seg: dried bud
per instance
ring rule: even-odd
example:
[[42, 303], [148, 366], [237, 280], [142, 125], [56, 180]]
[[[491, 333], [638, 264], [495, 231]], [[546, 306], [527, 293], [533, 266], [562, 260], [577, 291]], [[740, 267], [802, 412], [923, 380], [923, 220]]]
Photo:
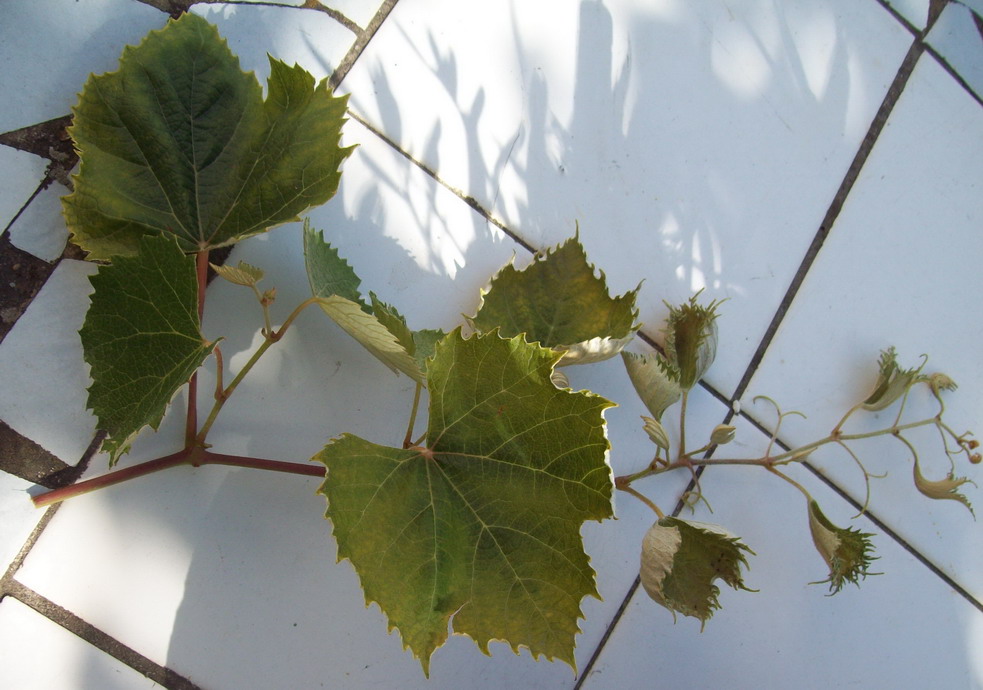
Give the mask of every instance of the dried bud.
[[943, 390], [948, 391], [953, 391], [957, 389], [957, 384], [950, 377], [945, 374], [940, 372], [936, 372], [929, 377], [929, 383], [933, 392], [937, 395]]
[[265, 306], [269, 306], [275, 301], [276, 297], [276, 288], [272, 287], [262, 293], [261, 299], [261, 303]]
[[735, 438], [737, 428], [731, 425], [720, 424], [711, 432], [710, 441], [712, 444], [721, 445], [727, 444]]

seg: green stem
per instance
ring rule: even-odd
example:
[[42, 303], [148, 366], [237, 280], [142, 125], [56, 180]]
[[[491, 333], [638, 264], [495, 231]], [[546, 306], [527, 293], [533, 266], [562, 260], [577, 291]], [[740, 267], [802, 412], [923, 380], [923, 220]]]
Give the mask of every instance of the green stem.
[[258, 289], [255, 284], [250, 285], [261, 307], [264, 320], [264, 327], [263, 334], [265, 335], [272, 332], [271, 320], [269, 310], [269, 303], [264, 299], [262, 294]]
[[621, 476], [616, 478], [616, 485], [620, 488], [640, 479], [678, 469], [705, 466], [728, 465], [763, 466], [769, 468], [779, 465], [800, 461], [811, 452], [827, 444], [866, 439], [889, 435], [896, 435], [906, 430], [939, 423], [937, 416], [901, 425], [897, 425], [876, 431], [850, 434], [832, 434], [821, 439], [778, 455], [755, 458], [693, 458], [685, 454], [675, 461], [654, 467], [650, 466], [638, 472]]
[[685, 449], [686, 445], [686, 423], [688, 394], [688, 390], [684, 390], [681, 397], [680, 420], [679, 457], [685, 457], [686, 453]]
[[784, 480], [799, 490], [806, 497], [807, 501], [812, 501], [812, 498], [810, 494], [802, 485], [772, 466], [768, 466], [767, 469], [772, 473]]
[[408, 426], [403, 443], [403, 448], [409, 448], [412, 444], [412, 435], [416, 419], [423, 386], [420, 382], [417, 381]]
[[243, 367], [224, 390], [216, 394], [216, 399], [205, 422], [194, 438], [193, 443], [198, 446], [205, 447], [205, 440], [221, 409], [243, 379], [268, 349], [282, 338], [286, 331], [301, 312], [307, 307], [318, 302], [318, 298], [312, 297], [297, 306], [278, 330], [274, 332], [267, 332], [264, 342], [257, 349]]
[[665, 515], [661, 509], [653, 502], [641, 493], [627, 485], [619, 486], [616, 488], [632, 495], [647, 505], [655, 512], [659, 519], [665, 518]]
[[216, 399], [205, 421], [195, 439], [195, 444], [204, 447], [206, 437], [221, 410], [228, 399], [243, 379], [263, 355], [276, 341], [270, 336], [260, 345], [243, 367], [224, 390], [216, 393]]
[[854, 413], [862, 407], [863, 403], [858, 403], [849, 409], [847, 412], [836, 425], [833, 429], [831, 435], [837, 435], [843, 426]]

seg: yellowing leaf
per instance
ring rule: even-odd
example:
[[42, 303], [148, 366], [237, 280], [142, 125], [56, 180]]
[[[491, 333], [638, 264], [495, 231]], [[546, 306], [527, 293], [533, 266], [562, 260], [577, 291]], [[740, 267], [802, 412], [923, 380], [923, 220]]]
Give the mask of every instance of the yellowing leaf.
[[496, 333], [464, 339], [459, 328], [438, 343], [429, 369], [430, 405], [426, 446], [405, 449], [380, 446], [348, 434], [333, 441], [314, 458], [327, 466], [327, 477], [320, 490], [326, 497], [340, 558], [349, 558], [358, 573], [368, 602], [377, 602], [428, 673], [431, 653], [446, 640], [449, 620], [455, 632], [471, 636], [485, 654], [491, 640], [506, 640], [514, 650], [526, 645], [534, 656], [543, 655], [573, 664], [581, 598], [597, 594], [592, 571], [579, 532], [584, 520], [610, 518], [612, 485], [603, 411], [613, 404], [595, 395], [556, 388], [550, 376], [560, 355], [519, 338], [503, 339]]
[[230, 244], [295, 219], [307, 208], [327, 201], [336, 191], [340, 177], [339, 166], [352, 149], [338, 146], [347, 99], [332, 97], [325, 80], [316, 85], [311, 74], [270, 57], [271, 73], [265, 102], [255, 75], [243, 71], [214, 26], [199, 16], [188, 13], [149, 34], [139, 46], [125, 48], [118, 71], [90, 78], [81, 94], [70, 132], [80, 153], [81, 165], [73, 194], [63, 199], [65, 217], [77, 243], [97, 260], [134, 253], [142, 235], [173, 235], [184, 252], [194, 252]]
[[637, 330], [635, 300], [638, 289], [614, 298], [609, 296], [604, 275], [596, 276], [594, 267], [590, 265], [578, 238], [574, 237], [554, 249], [537, 255], [533, 262], [521, 271], [508, 264], [495, 276], [488, 291], [484, 292], [481, 307], [470, 323], [480, 332], [489, 332], [497, 328], [507, 338], [525, 332], [527, 340], [566, 353], [560, 365], [589, 363], [615, 356], [631, 339]]
[[109, 433], [102, 448], [110, 453], [111, 465], [128, 450], [132, 439], [145, 425], [157, 428], [172, 397], [204, 360], [214, 347], [214, 343], [206, 343], [201, 335], [197, 310], [197, 283], [194, 259], [181, 251], [172, 237], [144, 237], [138, 244], [138, 254], [133, 257], [118, 257], [113, 264], [101, 267], [90, 279], [94, 289], [86, 319], [80, 333], [86, 362], [90, 365], [93, 382], [89, 390], [88, 405], [98, 417], [98, 427]]

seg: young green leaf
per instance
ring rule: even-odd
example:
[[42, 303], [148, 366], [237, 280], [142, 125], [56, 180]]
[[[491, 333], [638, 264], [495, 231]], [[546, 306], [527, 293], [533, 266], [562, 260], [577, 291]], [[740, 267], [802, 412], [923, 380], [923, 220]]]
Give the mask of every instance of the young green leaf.
[[638, 395], [657, 421], [661, 422], [662, 413], [680, 399], [682, 391], [675, 377], [671, 375], [667, 362], [658, 354], [652, 353], [640, 354], [624, 351], [620, 353], [628, 375]]
[[893, 346], [881, 352], [879, 360], [879, 374], [872, 393], [861, 403], [864, 409], [870, 411], [879, 411], [888, 407], [901, 397], [916, 380], [921, 370], [921, 367], [906, 370], [899, 367], [895, 348]]
[[157, 428], [172, 397], [202, 363], [214, 347], [214, 343], [207, 343], [201, 334], [197, 309], [197, 284], [194, 258], [184, 255], [172, 237], [143, 237], [138, 244], [138, 254], [133, 257], [119, 257], [112, 265], [102, 266], [90, 280], [94, 289], [86, 319], [80, 333], [85, 360], [91, 367], [92, 384], [89, 390], [88, 405], [98, 417], [98, 427], [108, 433], [103, 445], [112, 465], [128, 450], [133, 437], [146, 425]]
[[497, 328], [506, 338], [525, 332], [527, 340], [565, 353], [561, 365], [585, 363], [606, 359], [615, 355], [632, 339], [640, 324], [636, 323], [637, 311], [635, 304], [638, 288], [618, 297], [610, 297], [603, 272], [597, 277], [577, 236], [557, 247], [537, 255], [531, 264], [520, 271], [509, 262], [494, 278], [488, 291], [483, 293], [481, 306], [471, 322], [476, 330], [487, 333]]
[[323, 237], [323, 231], [316, 231], [305, 221], [304, 230], [305, 262], [313, 294], [324, 312], [371, 353], [395, 372], [401, 371], [422, 384], [426, 384], [426, 360], [432, 354], [434, 343], [445, 335], [441, 330], [410, 331], [403, 316], [393, 307], [378, 300], [374, 293], [370, 293], [371, 306], [366, 304], [358, 289], [361, 282], [350, 266]]
[[682, 390], [688, 391], [703, 377], [715, 359], [717, 344], [716, 310], [722, 302], [716, 300], [705, 306], [698, 304], [696, 300], [698, 295], [694, 295], [689, 301], [679, 306], [669, 306], [670, 312], [666, 327], [666, 341], [665, 345], [670, 376], [676, 381]]
[[814, 544], [830, 569], [829, 578], [812, 584], [830, 583], [830, 594], [838, 593], [847, 581], [858, 586], [858, 580], [871, 574], [868, 569], [875, 558], [871, 554], [873, 548], [870, 538], [874, 535], [854, 529], [838, 527], [829, 521], [814, 500], [809, 500], [808, 505], [809, 525]]
[[964, 494], [960, 493], [957, 489], [964, 484], [971, 484], [975, 486], [974, 482], [964, 477], [956, 477], [951, 471], [941, 480], [929, 480], [924, 477], [920, 469], [917, 455], [914, 459], [913, 477], [917, 490], [924, 495], [935, 500], [955, 500], [966, 506], [975, 518], [975, 513], [970, 502]]
[[326, 497], [340, 558], [349, 558], [358, 573], [368, 602], [377, 602], [428, 672], [431, 653], [446, 640], [449, 619], [455, 632], [470, 635], [485, 654], [491, 640], [506, 640], [514, 650], [526, 645], [532, 653], [574, 664], [574, 643], [583, 596], [597, 596], [593, 573], [579, 533], [584, 520], [610, 518], [612, 485], [603, 411], [613, 404], [597, 395], [556, 388], [549, 377], [561, 355], [516, 337], [507, 340], [494, 333], [464, 338], [459, 328], [438, 343], [428, 372], [431, 393], [426, 446], [406, 449], [380, 446], [348, 434], [331, 442], [314, 458], [327, 466], [327, 477], [320, 490]]
[[719, 607], [719, 589], [713, 582], [719, 578], [733, 588], [751, 591], [744, 586], [740, 566], [748, 567], [745, 553], [753, 553], [739, 538], [714, 525], [665, 516], [654, 523], [643, 538], [640, 577], [643, 587], [652, 599], [672, 612], [674, 617], [677, 612], [700, 619], [702, 627]]
[[305, 219], [303, 228], [305, 261], [308, 278], [314, 297], [330, 297], [336, 295], [358, 304], [366, 313], [371, 313], [370, 307], [366, 305], [359, 290], [360, 280], [346, 260], [340, 256], [337, 250], [324, 240], [323, 231], [312, 229], [309, 219]]
[[264, 272], [260, 269], [247, 263], [240, 261], [237, 266], [221, 265], [210, 264], [211, 268], [215, 271], [217, 275], [227, 281], [240, 286], [247, 287], [255, 287], [264, 276]]
[[270, 58], [271, 71], [266, 101], [253, 73], [245, 73], [212, 24], [188, 12], [159, 30], [151, 32], [139, 46], [125, 48], [117, 72], [91, 77], [83, 88], [70, 131], [82, 159], [74, 193], [63, 199], [65, 217], [77, 243], [97, 260], [135, 252], [141, 236], [166, 234], [175, 237], [182, 250], [188, 253], [227, 245], [292, 220], [309, 207], [326, 202], [336, 191], [340, 178], [339, 166], [353, 149], [339, 147], [346, 97], [334, 98], [324, 80], [315, 86], [313, 77], [304, 70]]

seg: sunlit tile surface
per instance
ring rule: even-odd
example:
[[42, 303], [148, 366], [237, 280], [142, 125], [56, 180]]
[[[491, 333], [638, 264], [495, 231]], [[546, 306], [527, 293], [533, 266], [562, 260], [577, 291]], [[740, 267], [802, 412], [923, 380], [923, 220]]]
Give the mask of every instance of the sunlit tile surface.
[[[822, 437], [874, 383], [879, 350], [894, 344], [907, 367], [929, 353], [928, 370], [944, 370], [961, 385], [949, 398], [946, 418], [960, 433], [983, 419], [979, 274], [983, 176], [979, 0], [942, 5], [924, 0], [820, 0], [810, 3], [602, 0], [474, 4], [436, 0], [288, 2], [200, 2], [192, 10], [216, 24], [244, 67], [265, 83], [269, 54], [340, 84], [351, 103], [343, 143], [356, 144], [335, 199], [307, 214], [378, 298], [399, 308], [411, 328], [454, 328], [479, 308], [481, 291], [499, 268], [579, 232], [591, 260], [617, 295], [640, 286], [638, 316], [656, 342], [667, 307], [703, 289], [701, 300], [723, 299], [718, 360], [688, 402], [687, 438], [702, 443], [741, 397], [737, 439], [716, 455], [762, 456], [776, 418], [767, 394], [786, 412], [780, 440], [800, 444]], [[877, 575], [826, 598], [826, 567], [809, 536], [803, 495], [761, 468], [713, 467], [704, 472], [694, 519], [722, 524], [753, 548], [745, 593], [722, 586], [721, 608], [707, 624], [671, 615], [634, 587], [642, 536], [656, 518], [642, 502], [616, 491], [616, 521], [585, 524], [582, 532], [603, 600], [585, 598], [574, 671], [493, 642], [486, 658], [467, 637], [454, 636], [433, 656], [429, 681], [377, 606], [367, 606], [351, 564], [339, 562], [318, 479], [220, 467], [176, 468], [64, 503], [0, 586], [0, 687], [153, 687], [153, 677], [176, 687], [622, 688], [647, 687], [978, 687], [983, 685], [983, 560], [979, 526], [957, 501], [931, 501], [915, 491], [908, 448], [890, 437], [855, 448], [871, 478], [868, 503], [863, 472], [843, 450], [827, 446], [787, 471], [836, 524], [874, 533]], [[316, 309], [309, 309], [246, 378], [208, 436], [216, 451], [304, 463], [332, 438], [347, 432], [390, 446], [402, 442], [415, 387], [406, 376], [396, 377]], [[61, 257], [68, 234], [59, 213], [64, 184], [52, 180], [10, 226], [10, 242], [55, 268], [0, 344], [0, 419], [18, 436], [74, 467], [94, 439], [95, 420], [85, 408], [88, 380], [78, 339], [94, 265]], [[121, 50], [168, 21], [154, 2], [7, 0], [0, 25], [0, 134], [68, 115], [88, 74], [115, 70]], [[618, 359], [569, 370], [571, 383], [620, 403], [606, 412], [614, 475], [640, 471], [654, 454], [638, 418], [645, 413]], [[308, 295], [300, 222], [238, 244], [228, 261], [260, 265], [277, 294], [271, 317], [278, 324]], [[202, 331], [221, 342], [226, 367], [237, 370], [261, 341], [262, 316], [249, 289], [218, 281], [209, 288]], [[43, 514], [29, 504], [27, 480], [4, 474], [0, 486], [0, 568], [6, 570]], [[0, 145], [0, 225], [8, 225], [47, 174], [48, 159]], [[157, 433], [140, 436], [121, 468], [173, 452], [183, 446], [186, 395], [181, 392]], [[668, 513], [686, 490], [691, 475], [680, 472], [634, 485]], [[950, 471], [936, 436], [913, 434], [925, 475], [937, 480]], [[90, 643], [97, 637], [126, 645], [130, 666]], [[77, 637], [46, 617], [74, 616], [88, 625]], [[883, 412], [850, 420], [854, 431], [892, 422]], [[905, 415], [934, 415], [931, 399], [911, 398]], [[199, 379], [201, 392], [215, 387], [215, 362], [209, 358]], [[27, 592], [52, 604], [44, 616], [18, 600]], [[84, 476], [106, 472], [107, 457], [96, 453]], [[676, 432], [678, 409], [662, 420]], [[963, 457], [956, 474], [973, 475]], [[978, 505], [979, 489], [963, 487]]]

